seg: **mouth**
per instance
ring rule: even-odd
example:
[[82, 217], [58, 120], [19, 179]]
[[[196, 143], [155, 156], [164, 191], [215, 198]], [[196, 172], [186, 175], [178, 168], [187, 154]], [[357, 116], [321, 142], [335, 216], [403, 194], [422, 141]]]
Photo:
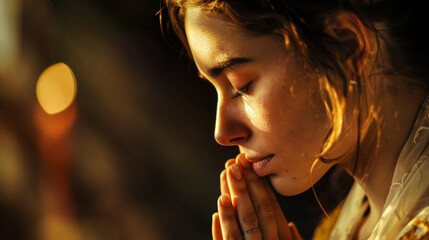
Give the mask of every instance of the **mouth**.
[[270, 155], [264, 158], [260, 159], [256, 161], [251, 161], [253, 162], [252, 167], [256, 174], [262, 177], [263, 176], [268, 175], [267, 171], [269, 166], [273, 159], [275, 155], [273, 154]]

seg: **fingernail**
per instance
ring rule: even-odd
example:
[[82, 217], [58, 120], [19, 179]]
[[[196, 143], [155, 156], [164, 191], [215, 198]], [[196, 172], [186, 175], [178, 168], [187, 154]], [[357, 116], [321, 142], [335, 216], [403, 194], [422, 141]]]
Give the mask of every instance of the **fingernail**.
[[231, 203], [230, 199], [228, 195], [223, 195], [220, 197], [220, 201], [222, 205], [223, 206], [227, 207], [231, 205]]
[[245, 158], [245, 154], [243, 153], [241, 153], [237, 158], [237, 160], [240, 164], [242, 167], [247, 168], [251, 168], [251, 163]]
[[232, 173], [235, 179], [239, 180], [242, 179], [242, 175], [241, 170], [239, 165], [235, 164], [234, 164], [230, 167], [232, 172]]

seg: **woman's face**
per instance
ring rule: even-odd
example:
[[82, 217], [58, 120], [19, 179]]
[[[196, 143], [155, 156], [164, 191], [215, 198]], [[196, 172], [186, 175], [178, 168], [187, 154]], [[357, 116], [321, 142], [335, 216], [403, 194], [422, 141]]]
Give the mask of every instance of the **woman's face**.
[[261, 176], [268, 176], [277, 191], [285, 195], [293, 195], [301, 193], [313, 185], [333, 164], [317, 163], [310, 177], [310, 170], [319, 152], [331, 126], [326, 116], [324, 107], [318, 93], [318, 81], [316, 76], [298, 56], [292, 48], [286, 48], [283, 38], [270, 35], [259, 36], [253, 35], [213, 14], [197, 8], [188, 8], [185, 17], [185, 28], [188, 41], [194, 60], [201, 74], [213, 84], [218, 94], [218, 100], [215, 137], [219, 144], [229, 146], [238, 146], [248, 159], [257, 162], [253, 164], [254, 171]]

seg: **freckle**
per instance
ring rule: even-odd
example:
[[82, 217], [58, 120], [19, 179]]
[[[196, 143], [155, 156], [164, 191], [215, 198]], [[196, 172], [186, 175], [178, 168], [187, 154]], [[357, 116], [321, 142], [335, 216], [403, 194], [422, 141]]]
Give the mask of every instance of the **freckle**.
[[287, 173], [290, 171], [286, 170], [284, 171]]
[[293, 180], [296, 180], [296, 177], [293, 177]]
[[296, 97], [295, 96], [294, 91], [294, 87], [295, 86], [291, 85], [289, 90], [292, 98]]

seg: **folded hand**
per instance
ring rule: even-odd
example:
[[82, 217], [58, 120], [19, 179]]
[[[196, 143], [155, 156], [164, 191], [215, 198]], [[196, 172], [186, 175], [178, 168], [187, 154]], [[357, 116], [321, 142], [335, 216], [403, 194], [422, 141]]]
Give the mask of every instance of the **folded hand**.
[[222, 171], [220, 176], [221, 184], [221, 195], [218, 201], [218, 212], [213, 215], [212, 233], [214, 240], [241, 239], [290, 240], [302, 240], [293, 222], [289, 224], [284, 216], [276, 198], [266, 179], [256, 175], [249, 163], [245, 159], [244, 154], [239, 154], [236, 159], [231, 159], [225, 163], [226, 169]]

